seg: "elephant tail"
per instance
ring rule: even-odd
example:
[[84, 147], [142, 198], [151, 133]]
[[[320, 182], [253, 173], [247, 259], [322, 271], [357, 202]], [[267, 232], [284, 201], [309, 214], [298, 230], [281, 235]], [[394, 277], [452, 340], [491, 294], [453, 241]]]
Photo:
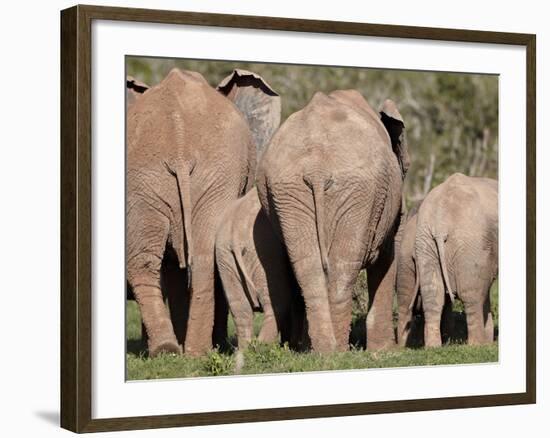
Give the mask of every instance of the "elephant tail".
[[446, 238], [439, 236], [434, 237], [435, 242], [438, 250], [440, 263], [446, 290], [450, 298], [452, 303], [454, 303], [454, 296], [448, 274], [446, 263], [445, 242]]
[[242, 251], [238, 248], [234, 248], [232, 252], [238, 269], [245, 281], [246, 288], [248, 292], [248, 296], [250, 301], [255, 308], [259, 308], [260, 306], [257, 298], [256, 287], [249, 275], [243, 260], [242, 257]]
[[183, 162], [178, 162], [175, 168], [171, 168], [168, 163], [164, 162], [167, 168], [176, 178], [178, 187], [183, 223], [180, 223], [178, 227], [182, 234], [178, 247], [175, 250], [178, 256], [179, 264], [180, 269], [187, 268], [188, 288], [191, 284], [193, 259], [193, 245], [191, 223], [192, 206], [191, 201], [190, 176], [191, 170], [188, 164]]
[[321, 180], [311, 181], [311, 187], [313, 195], [315, 214], [315, 219], [317, 232], [317, 236], [323, 270], [326, 276], [328, 273], [328, 258], [327, 254], [326, 241], [324, 217], [325, 217], [324, 210], [324, 181]]

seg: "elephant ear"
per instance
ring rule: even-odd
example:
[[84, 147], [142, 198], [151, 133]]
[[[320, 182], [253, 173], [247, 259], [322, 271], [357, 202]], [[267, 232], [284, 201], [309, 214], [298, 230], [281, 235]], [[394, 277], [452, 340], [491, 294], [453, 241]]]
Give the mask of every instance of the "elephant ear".
[[399, 162], [403, 176], [404, 178], [410, 165], [410, 162], [405, 132], [405, 125], [402, 117], [393, 101], [388, 98], [383, 104], [380, 113], [381, 120], [387, 131], [391, 140], [392, 148]]
[[235, 69], [231, 74], [221, 81], [216, 89], [230, 99], [244, 115], [250, 127], [256, 146], [257, 157], [259, 158], [266, 148], [273, 135], [279, 126], [281, 118], [281, 101], [280, 97], [261, 76], [249, 71], [239, 69]]
[[128, 76], [126, 80], [126, 95], [127, 101], [126, 99], [127, 108], [133, 104], [137, 98], [147, 91], [150, 87], [146, 84], [137, 80], [131, 76]]

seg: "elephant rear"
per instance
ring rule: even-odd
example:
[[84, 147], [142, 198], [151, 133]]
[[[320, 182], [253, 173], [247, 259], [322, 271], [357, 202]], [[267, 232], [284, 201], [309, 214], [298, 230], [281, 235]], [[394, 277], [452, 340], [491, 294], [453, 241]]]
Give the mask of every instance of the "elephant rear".
[[256, 148], [250, 125], [241, 110], [228, 98], [210, 86], [199, 73], [173, 69], [161, 83], [149, 89], [129, 107], [127, 121], [127, 276], [138, 302], [149, 337], [149, 349], [151, 356], [163, 351], [179, 351], [169, 317], [163, 303], [159, 273], [167, 250], [174, 249], [180, 268], [186, 268], [190, 285], [180, 285], [182, 294], [192, 291], [186, 329], [185, 352], [192, 355], [202, 354], [211, 348], [213, 343], [225, 341], [226, 315], [225, 302], [215, 289], [214, 276], [214, 241], [221, 214], [230, 204], [252, 186], [256, 163]]
[[[463, 301], [468, 318], [469, 332], [469, 342], [480, 343], [492, 338], [492, 334], [480, 334], [480, 327], [488, 324], [489, 289], [497, 273], [498, 263], [498, 189], [495, 183], [482, 178], [469, 177], [461, 174], [454, 174], [428, 194], [419, 211], [415, 248], [423, 304], [426, 320], [425, 336], [427, 345], [439, 345], [441, 341], [439, 330], [439, 320], [446, 300], [454, 301], [455, 295]], [[485, 323], [479, 323], [480, 315], [484, 315]], [[487, 333], [491, 332], [490, 328], [484, 327]]]
[[[318, 351], [344, 350], [348, 348], [351, 313], [352, 290], [359, 272], [365, 264], [375, 264], [386, 247], [390, 247], [397, 227], [401, 201], [402, 186], [407, 160], [402, 152], [407, 149], [402, 137], [404, 124], [397, 112], [384, 116], [374, 112], [362, 96], [356, 91], [346, 90], [329, 94], [316, 93], [306, 107], [290, 116], [277, 132], [260, 162], [257, 178], [258, 191], [263, 208], [278, 234], [281, 235], [306, 303], [310, 336], [313, 348]], [[375, 335], [370, 346], [379, 347], [394, 342], [390, 308], [377, 311], [377, 327], [385, 326], [384, 341], [377, 343]], [[372, 282], [373, 290], [383, 284], [385, 298], [393, 292], [392, 272], [387, 273], [389, 268], [386, 263], [379, 271], [384, 271], [377, 286]], [[377, 329], [373, 328], [369, 334], [376, 334]]]

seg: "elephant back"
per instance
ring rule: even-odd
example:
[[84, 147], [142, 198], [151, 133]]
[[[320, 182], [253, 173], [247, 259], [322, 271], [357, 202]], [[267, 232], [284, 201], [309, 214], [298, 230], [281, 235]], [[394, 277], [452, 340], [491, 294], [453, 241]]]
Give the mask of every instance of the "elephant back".
[[250, 131], [244, 118], [232, 103], [210, 86], [199, 73], [173, 69], [161, 83], [149, 89], [129, 108], [127, 120], [128, 144], [128, 166], [151, 166], [151, 161], [160, 160], [167, 161], [180, 160], [200, 162], [208, 160], [213, 165], [219, 161], [235, 161], [235, 157], [244, 163], [254, 160], [254, 144]]
[[[284, 179], [286, 174], [295, 172], [295, 167], [309, 167], [313, 161], [319, 162], [321, 166], [330, 167], [333, 172], [352, 173], [356, 170], [366, 169], [399, 175], [399, 166], [391, 148], [389, 136], [379, 118], [358, 92], [340, 91], [327, 95], [320, 92], [316, 93], [306, 107], [290, 116], [282, 125], [274, 136], [260, 163], [260, 173], [268, 169], [273, 177]], [[362, 104], [356, 103], [362, 99]]]

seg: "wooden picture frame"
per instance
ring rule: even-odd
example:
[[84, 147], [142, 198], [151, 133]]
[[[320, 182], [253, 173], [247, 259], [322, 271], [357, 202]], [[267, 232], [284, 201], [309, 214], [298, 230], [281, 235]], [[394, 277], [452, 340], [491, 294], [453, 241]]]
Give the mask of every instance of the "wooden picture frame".
[[[535, 150], [536, 128], [535, 73], [536, 35], [525, 34], [309, 20], [283, 18], [88, 6], [76, 6], [61, 12], [61, 426], [75, 432], [89, 432], [296, 419], [478, 407], [536, 403], [536, 242], [536, 154]], [[527, 226], [526, 247], [526, 391], [522, 393], [374, 402], [169, 415], [92, 419], [92, 295], [91, 291], [92, 199], [91, 109], [92, 105], [91, 78], [92, 63], [91, 40], [91, 25], [94, 20], [106, 20], [303, 32], [482, 43], [525, 46], [526, 50], [526, 121], [527, 166], [526, 219]]]

